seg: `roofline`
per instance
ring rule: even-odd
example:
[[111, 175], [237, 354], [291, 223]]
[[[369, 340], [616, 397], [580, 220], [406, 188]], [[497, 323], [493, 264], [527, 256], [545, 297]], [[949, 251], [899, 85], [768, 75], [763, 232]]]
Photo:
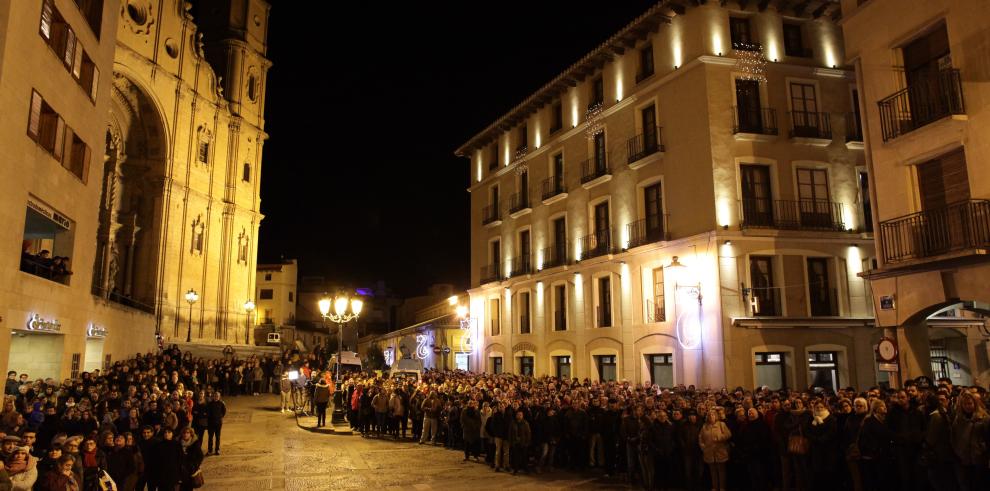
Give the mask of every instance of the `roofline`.
[[574, 86], [610, 61], [615, 54], [621, 54], [651, 32], [655, 32], [661, 24], [669, 23], [672, 14], [683, 13], [685, 8], [679, 3], [671, 3], [671, 0], [661, 0], [600, 45], [521, 102], [480, 132], [476, 134], [454, 151], [455, 155], [461, 157], [468, 157], [467, 152], [486, 143], [492, 138], [492, 133], [503, 131], [513, 126], [518, 118], [526, 116], [549, 100], [555, 98], [558, 92]]

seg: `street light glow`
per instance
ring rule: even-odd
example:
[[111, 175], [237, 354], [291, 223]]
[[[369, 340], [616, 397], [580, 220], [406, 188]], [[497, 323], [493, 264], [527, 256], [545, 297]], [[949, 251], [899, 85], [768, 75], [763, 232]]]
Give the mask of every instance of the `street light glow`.
[[339, 316], [343, 316], [346, 312], [349, 300], [346, 296], [340, 296], [335, 299], [334, 304], [334, 309], [335, 313]]
[[351, 310], [354, 315], [359, 315], [362, 309], [363, 305], [363, 301], [359, 298], [355, 298], [351, 300]]
[[331, 302], [329, 298], [325, 297], [318, 301], [320, 313], [325, 316], [329, 313], [330, 309]]

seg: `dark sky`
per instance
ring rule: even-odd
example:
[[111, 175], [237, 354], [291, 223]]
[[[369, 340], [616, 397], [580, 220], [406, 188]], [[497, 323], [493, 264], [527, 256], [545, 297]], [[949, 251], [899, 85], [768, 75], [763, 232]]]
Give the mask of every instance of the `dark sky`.
[[268, 57], [274, 64], [268, 75], [266, 130], [270, 135], [263, 156], [260, 262], [297, 257], [302, 275], [323, 275], [334, 281], [368, 285], [379, 278], [401, 295], [422, 294], [431, 283], [446, 282], [465, 289], [469, 282], [469, 162], [452, 154], [456, 148], [655, 3], [641, 0], [590, 4], [551, 1], [361, 2], [307, 2], [272, 0]]

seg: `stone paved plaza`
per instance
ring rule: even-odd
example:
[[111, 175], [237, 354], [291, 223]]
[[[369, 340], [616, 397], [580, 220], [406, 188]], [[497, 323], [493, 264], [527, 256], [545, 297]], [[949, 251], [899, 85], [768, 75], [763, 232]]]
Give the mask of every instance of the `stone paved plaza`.
[[222, 455], [207, 457], [203, 465], [206, 481], [205, 490], [233, 490], [242, 491], [276, 489], [297, 490], [343, 490], [358, 489], [382, 491], [402, 490], [499, 489], [626, 489], [628, 487], [599, 478], [599, 474], [580, 475], [566, 472], [555, 472], [538, 475], [513, 475], [506, 473], [495, 473], [486, 465], [473, 462], [462, 463], [463, 453], [409, 442], [380, 441], [353, 435], [319, 434], [298, 427], [294, 417], [279, 412], [277, 396], [254, 396], [227, 398], [228, 414], [224, 423]]

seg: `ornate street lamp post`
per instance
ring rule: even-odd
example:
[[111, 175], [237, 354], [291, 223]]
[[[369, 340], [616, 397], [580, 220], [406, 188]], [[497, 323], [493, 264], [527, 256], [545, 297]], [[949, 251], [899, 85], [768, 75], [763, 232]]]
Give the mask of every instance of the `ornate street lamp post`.
[[192, 314], [193, 304], [197, 302], [199, 298], [199, 294], [193, 289], [191, 289], [185, 293], [185, 300], [189, 303], [190, 307], [189, 321], [188, 326], [186, 343], [191, 343]]
[[336, 358], [336, 365], [334, 401], [334, 408], [331, 422], [335, 424], [344, 423], [344, 407], [340, 373], [342, 354], [342, 332], [344, 324], [358, 318], [363, 306], [363, 301], [359, 298], [349, 298], [345, 295], [339, 295], [332, 302], [334, 312], [330, 312], [331, 300], [328, 296], [323, 298], [318, 302], [319, 309], [324, 320], [338, 324], [338, 348]]
[[246, 318], [246, 326], [245, 343], [250, 345], [250, 338], [252, 314], [256, 307], [255, 303], [251, 300], [247, 300], [244, 305], [244, 308], [247, 313]]

